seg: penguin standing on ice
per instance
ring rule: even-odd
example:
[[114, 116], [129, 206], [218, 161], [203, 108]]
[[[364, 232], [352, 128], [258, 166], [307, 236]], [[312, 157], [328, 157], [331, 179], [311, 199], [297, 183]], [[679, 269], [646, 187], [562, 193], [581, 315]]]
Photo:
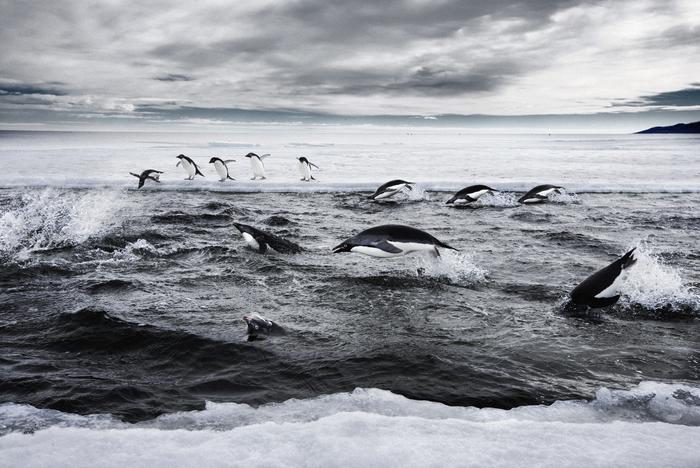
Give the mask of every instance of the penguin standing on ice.
[[396, 179], [388, 182], [380, 186], [373, 194], [368, 197], [368, 199], [375, 200], [380, 200], [392, 197], [393, 196], [400, 192], [407, 192], [413, 190], [412, 186], [413, 182], [408, 182], [400, 179]]
[[311, 168], [312, 166], [317, 169], [321, 169], [318, 166], [310, 162], [307, 158], [302, 156], [298, 158], [298, 168], [302, 178], [301, 180], [304, 181], [316, 180], [311, 173]]
[[636, 263], [634, 256], [635, 247], [620, 258], [604, 268], [592, 274], [571, 291], [570, 296], [572, 302], [577, 305], [587, 306], [593, 308], [599, 308], [613, 305], [620, 299], [619, 288], [620, 280], [622, 272]]
[[196, 163], [190, 158], [183, 154], [179, 154], [176, 158], [180, 160], [177, 162], [176, 167], [182, 164], [183, 169], [185, 170], [188, 176], [186, 180], [193, 180], [197, 174], [203, 177], [205, 176], [200, 170]]
[[219, 182], [225, 182], [227, 179], [232, 180], [236, 180], [230, 176], [229, 170], [226, 163], [235, 162], [235, 160], [223, 160], [217, 157], [212, 157], [209, 162], [210, 164], [214, 164], [215, 169], [220, 178]]
[[543, 184], [535, 187], [529, 191], [518, 200], [519, 203], [526, 204], [531, 204], [544, 202], [552, 193], [561, 193], [563, 187], [547, 184]]
[[452, 197], [446, 201], [446, 204], [461, 205], [468, 204], [474, 202], [487, 193], [498, 192], [498, 190], [489, 187], [485, 185], [471, 185], [473, 186], [466, 187], [460, 190]]
[[154, 181], [160, 183], [159, 176], [164, 172], [152, 169], [149, 169], [144, 171], [140, 175], [130, 172], [131, 175], [136, 177], [139, 179], [138, 188], [139, 189], [144, 186], [145, 180], [149, 179]]
[[365, 230], [350, 238], [333, 248], [333, 253], [350, 252], [355, 252], [379, 258], [392, 258], [406, 255], [413, 252], [428, 252], [435, 256], [440, 256], [438, 247], [454, 250], [459, 250], [442, 242], [428, 233], [409, 226], [397, 225], [382, 225]]
[[250, 159], [253, 176], [250, 180], [254, 180], [259, 177], [261, 179], [266, 179], [265, 167], [262, 160], [271, 155], [269, 154], [265, 154], [260, 156], [255, 153], [250, 152], [244, 156]]

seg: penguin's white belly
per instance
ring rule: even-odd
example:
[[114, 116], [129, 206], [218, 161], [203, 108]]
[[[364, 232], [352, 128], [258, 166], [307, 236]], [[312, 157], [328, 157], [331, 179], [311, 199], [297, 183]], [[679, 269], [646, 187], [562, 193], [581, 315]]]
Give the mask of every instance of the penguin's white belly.
[[299, 163], [298, 167], [301, 175], [304, 180], [311, 180], [311, 172], [310, 167], [308, 164], [304, 163]]
[[488, 192], [490, 191], [485, 189], [483, 190], [479, 190], [479, 191], [468, 194], [469, 197], [476, 199], [480, 198], [482, 196]]
[[258, 242], [251, 234], [245, 232], [241, 234], [243, 235], [242, 236], [245, 241], [251, 248], [255, 250], [259, 250], [260, 246]]
[[622, 280], [623, 273], [622, 273], [616, 277], [612, 284], [599, 293], [594, 296], [596, 298], [608, 298], [616, 296], [619, 294], [620, 287]]
[[396, 185], [387, 187], [384, 192], [383, 192], [375, 197], [376, 200], [383, 199], [385, 199], [393, 196], [403, 190], [407, 185], [405, 184], [399, 184], [401, 185]]
[[540, 198], [530, 198], [523, 200], [522, 204], [523, 203], [529, 204], [532, 203], [538, 203], [544, 201]]
[[436, 247], [432, 244], [421, 243], [413, 242], [401, 242], [387, 241], [392, 245], [400, 249], [407, 254], [412, 252], [423, 251], [435, 251]]
[[265, 170], [262, 161], [257, 158], [253, 157], [251, 157], [251, 166], [253, 173], [255, 177], [265, 177]]
[[401, 256], [406, 255], [406, 252], [392, 253], [373, 247], [367, 246], [355, 246], [350, 249], [351, 252], [355, 252], [364, 254], [369, 256], [381, 258], [388, 258], [397, 257]]
[[184, 159], [181, 160], [181, 161], [183, 169], [185, 170], [188, 176], [188, 177], [192, 178], [196, 174], [195, 167], [195, 166], [188, 161]]
[[228, 173], [228, 171], [226, 167], [223, 163], [219, 161], [215, 161], [214, 164], [216, 171], [222, 181], [227, 179]]

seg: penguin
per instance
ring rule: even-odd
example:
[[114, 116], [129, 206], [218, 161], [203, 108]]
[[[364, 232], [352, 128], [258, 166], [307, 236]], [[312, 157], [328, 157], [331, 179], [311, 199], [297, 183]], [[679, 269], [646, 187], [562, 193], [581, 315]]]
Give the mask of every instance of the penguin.
[[271, 155], [270, 154], [266, 154], [259, 156], [256, 154], [251, 152], [244, 156], [247, 158], [250, 158], [251, 164], [251, 168], [253, 172], [253, 176], [250, 180], [254, 180], [259, 177], [262, 179], [266, 179], [265, 168], [262, 160]]
[[635, 247], [620, 258], [604, 268], [591, 275], [582, 282], [571, 291], [570, 296], [572, 302], [577, 305], [584, 305], [593, 308], [599, 308], [613, 305], [620, 299], [619, 290], [619, 281], [622, 271], [630, 267], [636, 263], [634, 256]]
[[498, 192], [498, 190], [489, 187], [485, 185], [473, 185], [464, 188], [455, 193], [455, 195], [445, 202], [447, 204], [462, 205], [474, 202], [487, 193]]
[[302, 181], [316, 180], [311, 173], [311, 166], [317, 169], [321, 169], [318, 166], [312, 163], [305, 157], [298, 157], [298, 167], [299, 171], [302, 176]]
[[190, 158], [184, 155], [185, 154], [180, 154], [175, 158], [180, 159], [176, 165], [177, 168], [181, 163], [188, 176], [185, 180], [193, 180], [197, 174], [203, 177], [205, 176], [200, 170], [196, 163]]
[[392, 180], [380, 186], [373, 194], [368, 197], [368, 199], [375, 200], [379, 200], [389, 198], [400, 192], [413, 190], [413, 187], [409, 184], [413, 184], [415, 182], [409, 182], [399, 179], [395, 179], [397, 180]]
[[253, 341], [259, 339], [261, 335], [283, 335], [287, 332], [278, 324], [258, 314], [244, 316], [243, 319], [247, 326], [247, 341]]
[[226, 163], [235, 162], [235, 160], [223, 160], [217, 157], [212, 157], [209, 162], [210, 164], [214, 164], [214, 167], [218, 174], [220, 178], [219, 182], [225, 182], [227, 179], [236, 180], [230, 176], [228, 167]]
[[144, 186], [146, 179], [149, 179], [154, 181], [160, 183], [159, 176], [164, 172], [152, 169], [149, 169], [144, 171], [140, 175], [130, 172], [131, 175], [136, 177], [139, 179], [138, 188], [139, 189]]
[[280, 253], [289, 254], [293, 254], [300, 253], [303, 249], [299, 245], [276, 236], [257, 229], [251, 226], [239, 223], [232, 223], [238, 229], [246, 243], [253, 249], [261, 253], [265, 253], [269, 247]]
[[547, 184], [543, 184], [535, 187], [529, 191], [518, 200], [519, 203], [526, 204], [540, 203], [546, 200], [551, 193], [561, 193], [561, 189], [563, 189], [563, 187]]
[[392, 258], [406, 255], [413, 252], [427, 251], [435, 256], [440, 256], [438, 247], [448, 248], [446, 249], [459, 250], [442, 242], [426, 232], [409, 226], [399, 225], [383, 225], [368, 229], [346, 240], [332, 249], [333, 253], [350, 252], [356, 252], [379, 258]]

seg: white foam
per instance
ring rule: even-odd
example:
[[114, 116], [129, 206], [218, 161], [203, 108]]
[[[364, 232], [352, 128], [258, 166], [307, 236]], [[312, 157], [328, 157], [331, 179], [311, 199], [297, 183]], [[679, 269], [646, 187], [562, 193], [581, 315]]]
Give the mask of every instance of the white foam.
[[74, 192], [48, 188], [37, 192], [24, 193], [17, 203], [7, 207], [0, 215], [0, 253], [14, 256], [18, 259], [25, 259], [33, 251], [79, 244], [92, 237], [108, 231], [119, 223], [119, 217], [115, 214], [124, 207], [125, 203], [119, 192], [107, 191]]
[[428, 255], [423, 255], [414, 257], [419, 265], [418, 271], [421, 276], [428, 276], [438, 278], [445, 278], [454, 283], [466, 285], [474, 284], [483, 281], [485, 278], [487, 271], [473, 263], [472, 257], [469, 253], [460, 251], [454, 251], [440, 248], [441, 256], [436, 258]]
[[582, 466], [695, 467], [700, 464], [700, 453], [695, 449], [700, 433], [700, 389], [689, 385], [643, 382], [630, 390], [600, 389], [594, 401], [561, 401], [549, 406], [537, 405], [506, 410], [451, 407], [437, 403], [411, 400], [384, 390], [366, 389], [257, 407], [233, 403], [208, 403], [205, 410], [171, 414], [131, 426], [106, 417], [73, 415], [21, 405], [7, 404], [0, 406], [0, 424], [19, 430], [23, 421], [32, 420], [26, 430], [40, 429], [32, 434], [17, 432], [0, 437], [0, 465], [37, 467], [52, 466], [164, 466], [420, 466], [575, 467]]
[[504, 192], [501, 191], [497, 192], [489, 192], [480, 197], [474, 204], [478, 206], [497, 207], [511, 207], [518, 206], [517, 198], [516, 194], [509, 192]]
[[576, 193], [567, 191], [566, 189], [560, 189], [560, 192], [554, 192], [548, 197], [550, 201], [558, 203], [567, 204], [575, 204], [580, 203], [580, 198]]
[[653, 253], [652, 248], [641, 242], [636, 245], [634, 256], [637, 261], [634, 265], [624, 271], [624, 277], [620, 286], [621, 297], [620, 305], [637, 305], [650, 310], [665, 308], [676, 309], [689, 307], [695, 310], [700, 310], [700, 296], [684, 283], [678, 271], [671, 266], [667, 265]]

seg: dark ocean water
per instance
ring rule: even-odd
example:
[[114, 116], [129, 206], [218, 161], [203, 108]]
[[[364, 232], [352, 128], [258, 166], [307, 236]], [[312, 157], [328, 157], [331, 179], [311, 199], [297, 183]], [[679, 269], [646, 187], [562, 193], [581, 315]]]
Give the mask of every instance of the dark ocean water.
[[[433, 193], [397, 203], [371, 204], [362, 193], [217, 193], [206, 191], [33, 188], [0, 189], [0, 309], [0, 400], [80, 414], [109, 413], [125, 421], [145, 421], [164, 413], [204, 408], [205, 401], [259, 404], [350, 391], [357, 387], [385, 389], [412, 398], [454, 405], [505, 408], [590, 397], [599, 387], [629, 388], [644, 380], [696, 383], [700, 378], [700, 271], [698, 193], [583, 193], [538, 206], [517, 206], [510, 195], [484, 199], [477, 209], [450, 209], [443, 204], [449, 193]], [[331, 247], [363, 229], [386, 223], [411, 224], [460, 249], [458, 253], [444, 252], [441, 262], [418, 256], [391, 260], [374, 259], [356, 254], [331, 254]], [[570, 314], [560, 307], [565, 296], [576, 284], [635, 245], [640, 259], [630, 273], [618, 305], [597, 314]], [[233, 221], [247, 223], [299, 243], [306, 250], [299, 255], [260, 254], [249, 249], [232, 225]], [[288, 334], [248, 343], [242, 315], [260, 313], [284, 326]]]

